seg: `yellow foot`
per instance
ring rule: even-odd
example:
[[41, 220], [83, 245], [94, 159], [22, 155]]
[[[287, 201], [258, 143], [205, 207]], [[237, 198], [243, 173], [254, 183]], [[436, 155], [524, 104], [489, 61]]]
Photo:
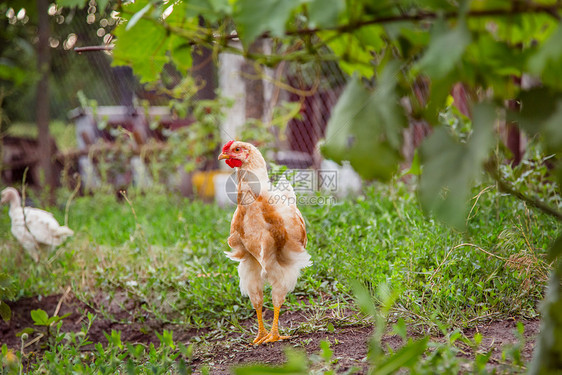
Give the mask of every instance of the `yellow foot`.
[[292, 337], [290, 336], [280, 336], [278, 332], [272, 331], [271, 332], [256, 342], [254, 340], [254, 344], [258, 345], [266, 343], [272, 343], [278, 341], [289, 339]]
[[259, 330], [257, 335], [255, 339], [253, 340], [253, 344], [257, 344], [261, 343], [261, 342], [264, 338], [268, 336], [268, 332], [264, 329], [265, 330]]

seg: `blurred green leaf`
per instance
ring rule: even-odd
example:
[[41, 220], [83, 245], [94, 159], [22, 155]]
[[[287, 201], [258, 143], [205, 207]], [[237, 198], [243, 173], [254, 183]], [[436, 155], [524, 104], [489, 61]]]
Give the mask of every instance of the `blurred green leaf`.
[[[541, 44], [551, 36], [554, 31], [558, 26], [558, 22], [549, 14], [545, 13], [537, 13], [533, 14], [516, 15], [510, 18], [508, 22], [494, 22], [496, 29], [494, 33], [498, 39], [506, 41], [509, 45], [521, 47], [525, 49], [532, 47], [538, 43]], [[473, 23], [478, 22], [478, 20], [473, 20]]]
[[61, 5], [59, 6], [74, 8], [72, 7], [84, 8], [86, 5], [88, 1], [86, 0], [57, 0], [57, 4]]
[[418, 176], [421, 175], [422, 170], [421, 169], [421, 163], [418, 149], [416, 149], [409, 169], [404, 173], [406, 174], [410, 174]]
[[399, 335], [402, 339], [406, 339], [408, 333], [407, 330], [406, 324], [403, 318], [399, 318], [397, 322], [392, 326], [392, 332], [395, 334]]
[[556, 102], [556, 107], [554, 111], [549, 118], [545, 121], [542, 129], [543, 137], [546, 147], [546, 152], [558, 154], [562, 151], [562, 133], [561, 129], [562, 119], [562, 97]]
[[509, 10], [512, 6], [512, 0], [475, 0], [470, 2], [470, 10], [479, 10], [500, 9]]
[[34, 333], [36, 331], [35, 329], [30, 327], [27, 327], [16, 333], [16, 337], [20, 337], [25, 333], [29, 335], [30, 334]]
[[[192, 65], [192, 48], [189, 41], [182, 37], [174, 34], [169, 34], [166, 40], [166, 50], [168, 51], [171, 60], [179, 71], [185, 74]], [[198, 18], [190, 18], [186, 16], [188, 4], [184, 2], [179, 2], [174, 5], [174, 11], [166, 18], [166, 22], [171, 25], [176, 27], [193, 28], [198, 24]]]
[[395, 91], [396, 80], [395, 75], [398, 71], [398, 64], [390, 63], [384, 69], [374, 90], [368, 90], [357, 76], [351, 80], [337, 103], [326, 130], [326, 137], [321, 149], [324, 156], [339, 163], [348, 159], [353, 168], [362, 176], [367, 179], [374, 179], [389, 180], [395, 172], [401, 159], [400, 150], [402, 139], [402, 130], [406, 123], [404, 115], [399, 106], [398, 97]]
[[183, 3], [185, 10], [184, 14], [189, 18], [196, 17], [200, 15], [207, 21], [211, 23], [217, 22], [222, 17], [232, 14], [232, 3], [227, 0], [191, 0]]
[[131, 29], [143, 16], [145, 14], [151, 9], [152, 5], [151, 3], [148, 3], [141, 9], [133, 15], [127, 23], [125, 29], [127, 31]]
[[185, 74], [192, 65], [192, 51], [191, 47], [187, 41], [183, 38], [175, 36], [170, 36], [168, 39], [168, 49], [170, 54], [171, 60], [179, 71]]
[[0, 58], [0, 79], [7, 81], [12, 81], [16, 86], [24, 84], [29, 74], [26, 70], [19, 67], [15, 66], [10, 62], [5, 59]]
[[[156, 81], [160, 77], [160, 73], [166, 63], [173, 61], [178, 69], [185, 74], [192, 62], [191, 55], [191, 49], [187, 41], [184, 37], [169, 33], [153, 21], [137, 17], [135, 26], [132, 30], [127, 23], [120, 24], [113, 32], [119, 41], [113, 51], [113, 65], [127, 65], [131, 66], [142, 82]], [[177, 27], [184, 27], [189, 30], [188, 24], [192, 26], [197, 23], [197, 19], [186, 19], [184, 3], [180, 2], [174, 5], [174, 10], [167, 19], [168, 23]], [[127, 11], [124, 18], [145, 14], [151, 6], [147, 0], [141, 0], [131, 4], [124, 5]], [[128, 22], [133, 21], [132, 17]], [[139, 39], [139, 35], [144, 36]]]
[[385, 358], [385, 360], [380, 363], [376, 363], [374, 369], [370, 374], [385, 375], [394, 373], [400, 369], [412, 366], [417, 363], [421, 356], [426, 350], [428, 341], [428, 337], [424, 337], [423, 339], [411, 342], [401, 348], [395, 353]]
[[367, 288], [361, 283], [357, 281], [352, 281], [351, 285], [356, 302], [361, 311], [366, 315], [372, 317], [376, 317], [378, 311], [373, 298], [371, 294]]
[[237, 7], [235, 11], [234, 18], [242, 43], [247, 47], [258, 37], [268, 30], [272, 36], [282, 36], [285, 31], [285, 26], [292, 10], [300, 4], [300, 0], [264, 0], [260, 1], [248, 0], [241, 0], [236, 3]]
[[327, 41], [327, 45], [338, 58], [338, 62], [342, 70], [349, 75], [352, 76], [356, 74], [369, 79], [373, 77], [376, 68], [373, 63], [373, 58], [374, 54], [383, 50], [387, 45], [383, 37], [385, 33], [385, 29], [379, 25], [368, 25], [350, 34], [343, 34], [332, 31], [323, 31], [318, 34], [323, 40]]
[[558, 236], [552, 244], [549, 249], [548, 254], [548, 258], [551, 262], [558, 258], [562, 255], [562, 233], [558, 235]]
[[5, 321], [9, 321], [11, 317], [11, 311], [10, 307], [5, 303], [6, 302], [0, 301], [0, 317]]
[[459, 62], [466, 48], [471, 43], [471, 38], [470, 33], [465, 23], [461, 21], [453, 30], [448, 30], [445, 21], [439, 20], [434, 25], [432, 31], [432, 37], [426, 52], [414, 69], [426, 74], [433, 79], [438, 80], [448, 75]]
[[[562, 289], [561, 285], [562, 277], [562, 263], [558, 262], [554, 269], [551, 273], [545, 297], [542, 304], [541, 311], [542, 320], [541, 325], [541, 332], [536, 344], [536, 348], [532, 361], [528, 367], [528, 374], [532, 375], [553, 374], [557, 374], [562, 367]], [[560, 237], [555, 241], [559, 242]]]
[[101, 13], [103, 14], [104, 11], [107, 6], [107, 4], [111, 1], [109, 0], [96, 0], [96, 2], [98, 6]]
[[332, 27], [336, 25], [340, 14], [344, 9], [346, 5], [344, 0], [311, 0], [308, 4], [309, 22], [309, 26], [313, 28], [318, 27]]
[[280, 374], [291, 374], [296, 375], [300, 374], [305, 375], [309, 374], [307, 366], [308, 359], [304, 353], [295, 350], [288, 346], [286, 350], [287, 361], [284, 365], [278, 366], [263, 365], [261, 364], [238, 367], [234, 369], [234, 374], [239, 375], [257, 375]]
[[421, 154], [424, 167], [419, 186], [419, 195], [421, 204], [425, 211], [433, 213], [442, 220], [458, 228], [464, 228], [470, 194], [472, 185], [482, 170], [482, 166], [495, 142], [493, 134], [494, 125], [496, 118], [495, 107], [488, 103], [482, 103], [475, 106], [473, 112], [473, 133], [466, 144], [457, 142], [448, 134], [448, 130], [444, 127], [437, 128], [434, 132], [423, 144], [421, 148]]
[[1, 272], [0, 273], [0, 299], [4, 299], [7, 298], [9, 299], [14, 297], [15, 293], [13, 282], [13, 279], [8, 274]]
[[521, 108], [520, 112], [510, 113], [508, 119], [515, 121], [529, 134], [533, 136], [540, 133], [546, 121], [556, 112], [559, 101], [562, 101], [562, 93], [557, 92], [547, 87], [540, 87], [521, 92], [519, 99], [521, 103]]
[[446, 104], [447, 98], [449, 97], [452, 87], [456, 83], [455, 78], [457, 77], [452, 73], [441, 79], [430, 81], [430, 95], [427, 101], [427, 103], [424, 109], [424, 118], [429, 122], [434, 124], [438, 122], [439, 116]]
[[14, 298], [16, 293], [14, 282], [11, 276], [5, 273], [0, 272], [0, 316], [3, 320], [8, 321], [11, 316], [11, 310], [9, 306], [5, 302], [6, 300], [10, 300]]
[[333, 351], [330, 346], [330, 342], [326, 340], [322, 340], [320, 343], [321, 353], [322, 358], [327, 362], [330, 361], [333, 355]]
[[[166, 33], [164, 29], [151, 21], [139, 19], [134, 30], [126, 30], [127, 23], [123, 23], [117, 26], [113, 33], [119, 41], [116, 45], [113, 51], [113, 65], [129, 65], [140, 78], [140, 82], [148, 82], [157, 80], [162, 69], [168, 58], [165, 54], [166, 50], [162, 46], [166, 37]], [[135, 14], [143, 8], [147, 6], [147, 0], [142, 0], [131, 4], [124, 5], [126, 12]], [[139, 39], [139, 35], [144, 36]]]
[[541, 77], [544, 83], [547, 83], [559, 88], [562, 88], [562, 84], [560, 78], [562, 74], [562, 25], [559, 25], [552, 35], [542, 44], [537, 52], [529, 59], [528, 64], [529, 71], [537, 76]]
[[519, 75], [524, 68], [525, 60], [522, 50], [514, 48], [503, 41], [498, 40], [487, 34], [479, 36], [477, 40], [469, 45], [467, 49], [467, 54], [469, 54], [472, 61], [480, 63], [482, 67], [487, 69], [483, 73], [506, 76]]

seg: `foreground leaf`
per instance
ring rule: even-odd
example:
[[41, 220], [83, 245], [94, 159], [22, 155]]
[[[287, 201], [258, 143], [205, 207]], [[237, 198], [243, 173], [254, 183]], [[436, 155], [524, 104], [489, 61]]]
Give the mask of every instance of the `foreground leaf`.
[[340, 163], [345, 160], [349, 161], [354, 169], [363, 177], [367, 179], [374, 179], [389, 180], [395, 172], [401, 159], [400, 149], [402, 141], [402, 130], [406, 122], [395, 91], [397, 64], [389, 63], [382, 73], [376, 87], [373, 91], [367, 89], [356, 75], [351, 81], [340, 98], [329, 121], [326, 132], [326, 137], [321, 149], [325, 157]]
[[542, 318], [539, 338], [528, 373], [529, 375], [550, 374], [557, 374], [562, 367], [562, 290], [561, 286], [562, 274], [560, 263], [557, 268], [552, 271], [546, 295], [542, 307]]
[[411, 342], [404, 346], [399, 350], [390, 356], [385, 358], [383, 362], [376, 365], [375, 369], [370, 374], [383, 375], [392, 374], [402, 368], [412, 366], [416, 364], [427, 347], [428, 337], [424, 337], [423, 339]]
[[316, 27], [332, 27], [337, 25], [338, 15], [344, 10], [346, 5], [344, 0], [313, 0], [308, 3], [309, 21], [309, 26], [313, 28]]
[[466, 48], [471, 42], [470, 32], [463, 21], [457, 27], [451, 30], [447, 30], [443, 20], [434, 25], [434, 29], [432, 34], [432, 38], [426, 52], [418, 64], [417, 69], [434, 79], [441, 79], [449, 74], [460, 60]]
[[549, 153], [557, 153], [562, 151], [562, 132], [559, 131], [562, 118], [562, 93], [554, 91], [548, 88], [541, 87], [525, 91], [520, 94], [521, 110], [518, 112], [513, 112], [509, 113], [509, 118], [518, 123], [521, 128], [527, 132], [530, 136], [543, 135], [543, 140]]
[[285, 31], [285, 26], [292, 10], [299, 5], [299, 0], [265, 0], [261, 1], [247, 0], [241, 0], [237, 2], [237, 7], [234, 18], [241, 40], [246, 47], [250, 45], [254, 40], [264, 32], [268, 31], [274, 36], [282, 36]]
[[75, 7], [82, 8], [87, 4], [87, 0], [57, 0], [58, 5], [62, 6], [63, 7], [67, 7], [71, 8]]
[[0, 301], [0, 317], [5, 321], [9, 321], [11, 317], [11, 311], [10, 307], [5, 303], [6, 302]]
[[[123, 18], [130, 20], [121, 24], [115, 29], [114, 33], [118, 40], [113, 51], [113, 65], [127, 65], [132, 67], [135, 74], [139, 76], [141, 83], [154, 81], [158, 80], [165, 64], [173, 61], [180, 72], [186, 72], [191, 65], [191, 49], [186, 39], [182, 36], [167, 32], [164, 28], [160, 26], [157, 19], [147, 19], [139, 16], [146, 17], [151, 6], [146, 0], [142, 0], [126, 6], [126, 13]], [[188, 24], [193, 25], [198, 19], [186, 19], [185, 14], [185, 4], [181, 2], [174, 4], [174, 10], [166, 20], [167, 23], [175, 27], [189, 29]], [[132, 28], [128, 26], [136, 22]]]
[[333, 31], [323, 31], [319, 33], [320, 38], [326, 41], [327, 45], [335, 55], [339, 57], [338, 62], [342, 70], [350, 76], [357, 74], [368, 79], [373, 77], [376, 67], [373, 63], [373, 55], [380, 52], [388, 46], [384, 39], [385, 31], [381, 25], [368, 25], [350, 34], [339, 34]]
[[143, 16], [146, 13], [151, 9], [152, 5], [151, 3], [145, 5], [142, 9], [134, 14], [126, 25], [126, 29], [127, 31], [131, 29]]
[[[157, 80], [164, 65], [168, 60], [166, 54], [166, 50], [163, 46], [166, 36], [166, 30], [155, 23], [145, 19], [138, 19], [134, 28], [128, 31], [126, 22], [121, 24], [113, 31], [118, 41], [113, 51], [113, 65], [126, 65], [131, 66], [135, 74], [139, 76], [141, 83]], [[148, 5], [146, 1], [137, 1], [136, 3], [125, 6], [127, 13], [137, 14]], [[131, 17], [125, 13], [124, 18]]]
[[520, 112], [510, 113], [512, 120], [517, 121], [521, 128], [533, 136], [539, 134], [543, 129], [545, 122], [555, 113], [559, 101], [562, 101], [562, 94], [545, 87], [540, 87], [521, 92], [520, 96], [521, 108]]
[[210, 23], [214, 23], [227, 15], [231, 15], [232, 11], [232, 4], [227, 0], [191, 0], [182, 4], [185, 8], [185, 14], [188, 18], [201, 16]]
[[284, 365], [278, 366], [272, 366], [264, 364], [259, 364], [239, 367], [234, 369], [234, 374], [239, 375], [256, 375], [279, 374], [292, 374], [296, 375], [300, 374], [304, 375], [309, 374], [307, 366], [307, 358], [304, 354], [289, 347], [286, 348], [287, 361]]
[[537, 53], [532, 56], [529, 60], [528, 65], [530, 72], [542, 78], [543, 82], [558, 88], [562, 88], [560, 77], [562, 73], [562, 43], [560, 43], [562, 36], [562, 25], [560, 25], [548, 39], [541, 46]]
[[434, 214], [444, 221], [458, 228], [464, 227], [472, 185], [480, 173], [484, 162], [494, 144], [493, 128], [496, 117], [494, 105], [489, 104], [479, 104], [474, 108], [473, 133], [466, 144], [457, 142], [448, 134], [448, 130], [444, 127], [437, 128], [433, 134], [422, 144], [421, 155], [424, 166], [419, 188], [420, 201], [425, 211]]
[[351, 285], [355, 299], [357, 305], [363, 314], [371, 317], [375, 317], [378, 315], [378, 311], [373, 299], [368, 289], [364, 285], [357, 281], [353, 281]]
[[562, 233], [560, 233], [549, 249], [548, 256], [549, 261], [553, 261], [562, 255]]

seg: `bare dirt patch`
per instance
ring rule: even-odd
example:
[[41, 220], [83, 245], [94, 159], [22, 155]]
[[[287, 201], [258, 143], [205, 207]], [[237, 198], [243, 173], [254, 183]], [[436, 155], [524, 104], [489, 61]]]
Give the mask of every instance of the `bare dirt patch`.
[[[259, 363], [278, 365], [286, 361], [285, 350], [287, 346], [306, 351], [309, 355], [319, 353], [321, 340], [329, 341], [341, 373], [352, 367], [360, 368], [360, 373], [366, 372], [367, 341], [372, 334], [372, 326], [350, 326], [342, 327], [334, 322], [335, 330], [296, 332], [292, 338], [287, 341], [253, 347], [250, 343], [254, 337], [244, 332], [255, 331], [255, 321], [251, 319], [240, 323], [244, 331], [233, 329], [232, 333], [224, 337], [207, 339], [207, 350], [196, 350], [194, 365], [200, 367], [205, 365], [209, 367], [212, 374], [229, 374], [232, 366]], [[58, 308], [58, 316], [70, 314], [63, 322], [61, 329], [66, 332], [79, 332], [86, 321], [87, 312], [94, 312], [92, 308], [72, 296], [52, 295], [54, 296], [25, 298], [9, 304], [12, 310], [12, 320], [7, 323], [0, 320], [0, 343], [19, 351], [21, 345], [21, 339], [15, 335], [27, 327], [34, 327], [30, 312], [35, 309], [42, 309], [52, 316]], [[153, 343], [158, 346], [159, 340], [155, 333], [161, 333], [164, 329], [173, 331], [175, 342], [191, 343], [194, 337], [205, 335], [211, 331], [189, 329], [183, 326], [164, 323], [148, 319], [143, 322], [133, 321], [127, 323], [111, 320], [96, 318], [89, 332], [90, 341], [107, 344], [104, 332], [108, 333], [112, 330], [121, 331], [121, 338], [123, 342]], [[514, 319], [487, 323], [463, 332], [468, 337], [473, 337], [476, 332], [483, 334], [482, 349], [486, 350], [493, 349], [493, 360], [497, 361], [501, 359], [502, 346], [519, 342], [515, 334], [517, 322]], [[521, 353], [525, 361], [530, 360], [539, 328], [539, 321], [522, 321], [525, 327], [525, 345]], [[280, 324], [281, 328], [287, 330], [291, 327], [297, 327], [309, 318], [305, 312], [287, 312], [281, 315]], [[388, 335], [383, 338], [383, 344], [395, 349], [402, 345], [402, 340], [398, 336]], [[265, 321], [271, 321], [272, 312], [265, 311]], [[442, 339], [434, 336], [433, 340], [438, 341]], [[125, 310], [123, 317], [130, 316]], [[35, 350], [41, 351], [38, 345]]]

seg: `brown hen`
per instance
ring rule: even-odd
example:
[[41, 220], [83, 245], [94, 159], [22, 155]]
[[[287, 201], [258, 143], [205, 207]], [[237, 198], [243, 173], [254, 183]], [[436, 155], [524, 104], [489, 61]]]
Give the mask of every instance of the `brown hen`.
[[[310, 265], [310, 257], [305, 248], [307, 241], [305, 223], [296, 203], [296, 197], [292, 187], [284, 177], [279, 182], [276, 187], [272, 188], [269, 179], [265, 160], [258, 149], [251, 144], [238, 141], [229, 141], [223, 148], [218, 160], [225, 159], [229, 166], [237, 169], [237, 208], [233, 216], [228, 243], [232, 251], [226, 254], [230, 259], [240, 262], [238, 268], [241, 292], [249, 297], [256, 312], [258, 323], [258, 332], [253, 344], [260, 344], [289, 338], [289, 336], [280, 336], [278, 328], [279, 312], [287, 294], [294, 289], [301, 269]], [[264, 326], [262, 315], [263, 299], [263, 289], [266, 282], [271, 284], [274, 315], [271, 329], [268, 333]]]

